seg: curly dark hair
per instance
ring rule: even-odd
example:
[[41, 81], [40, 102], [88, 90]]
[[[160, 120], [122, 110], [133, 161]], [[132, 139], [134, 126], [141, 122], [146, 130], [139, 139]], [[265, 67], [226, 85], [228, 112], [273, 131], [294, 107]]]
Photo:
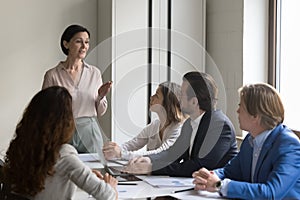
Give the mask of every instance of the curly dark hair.
[[75, 127], [72, 109], [72, 98], [68, 91], [63, 87], [57, 86], [53, 86], [40, 91], [34, 96], [24, 112], [22, 118], [16, 126], [15, 134], [6, 153], [4, 168], [4, 181], [11, 186], [12, 191], [24, 195], [34, 196], [42, 190], [43, 190], [47, 176], [54, 174], [54, 166], [59, 156], [59, 151], [62, 145], [68, 142], [72, 137]]

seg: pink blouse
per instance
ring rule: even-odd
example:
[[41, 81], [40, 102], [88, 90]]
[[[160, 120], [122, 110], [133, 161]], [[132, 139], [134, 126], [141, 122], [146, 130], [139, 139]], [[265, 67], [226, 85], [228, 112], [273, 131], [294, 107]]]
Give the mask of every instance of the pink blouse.
[[78, 85], [75, 85], [71, 77], [68, 73], [64, 68], [61, 61], [56, 67], [50, 69], [45, 73], [44, 78], [42, 89], [52, 86], [62, 86], [66, 88], [70, 93], [72, 97], [73, 101], [73, 110], [74, 118], [83, 117], [87, 117], [102, 116], [106, 112], [107, 106], [107, 102], [106, 97], [100, 99], [98, 92], [99, 87], [103, 84], [100, 70], [94, 66], [88, 64], [84, 62], [84, 65], [81, 77], [79, 81]]

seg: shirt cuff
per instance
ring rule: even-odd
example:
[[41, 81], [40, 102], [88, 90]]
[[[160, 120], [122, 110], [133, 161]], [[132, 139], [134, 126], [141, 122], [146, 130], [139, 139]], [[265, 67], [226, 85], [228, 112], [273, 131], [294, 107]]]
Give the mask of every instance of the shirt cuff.
[[121, 158], [126, 160], [130, 160], [129, 153], [129, 152], [121, 148]]
[[228, 186], [231, 181], [230, 179], [224, 178], [226, 179], [222, 180], [222, 186], [219, 192], [220, 192], [221, 196], [225, 196], [226, 198], [228, 191]]
[[105, 96], [101, 98], [100, 95], [98, 95], [96, 101], [99, 102], [103, 99], [105, 98]]

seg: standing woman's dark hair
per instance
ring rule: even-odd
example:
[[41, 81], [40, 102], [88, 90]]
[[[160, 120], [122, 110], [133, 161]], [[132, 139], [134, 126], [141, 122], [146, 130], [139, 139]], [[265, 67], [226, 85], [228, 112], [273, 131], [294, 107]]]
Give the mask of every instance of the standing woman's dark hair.
[[80, 32], [86, 32], [90, 38], [90, 33], [85, 27], [78, 25], [74, 25], [76, 24], [72, 25], [71, 25], [66, 28], [63, 33], [61, 37], [60, 45], [62, 50], [65, 55], [68, 55], [69, 50], [65, 47], [63, 42], [66, 41], [66, 42], [70, 42], [71, 38], [76, 34]]
[[62, 145], [70, 141], [75, 128], [72, 110], [72, 98], [67, 89], [59, 86], [53, 86], [40, 91], [40, 92], [35, 95], [25, 110], [21, 119], [16, 128], [14, 137], [10, 144], [5, 157], [4, 174], [5, 182], [11, 186], [12, 191], [24, 195], [33, 196], [43, 190], [46, 178], [54, 174], [54, 166], [58, 158], [60, 149]]

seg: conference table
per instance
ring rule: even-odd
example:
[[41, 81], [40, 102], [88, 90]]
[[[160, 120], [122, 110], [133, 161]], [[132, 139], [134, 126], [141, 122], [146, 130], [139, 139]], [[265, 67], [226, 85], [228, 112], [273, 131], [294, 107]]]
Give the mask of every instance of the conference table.
[[[120, 181], [117, 187], [118, 195], [118, 199], [154, 199], [158, 197], [162, 198], [163, 197], [171, 199], [188, 199], [190, 200], [195, 199], [199, 200], [208, 199], [212, 200], [217, 199], [224, 199], [217, 193], [212, 193], [204, 191], [197, 191], [193, 190], [192, 178], [191, 178], [160, 176], [137, 175], [138, 180], [126, 180], [121, 176], [116, 178]], [[92, 158], [87, 155], [80, 154], [79, 156], [82, 161], [91, 168], [96, 169], [100, 169], [105, 167], [101, 163], [97, 158], [97, 155], [92, 155]], [[93, 200], [94, 198], [90, 195], [84, 191], [78, 188], [75, 195], [75, 200]], [[111, 167], [112, 166], [120, 166], [120, 163], [112, 162], [108, 162], [107, 165]], [[187, 191], [181, 191], [186, 189], [190, 189]]]

